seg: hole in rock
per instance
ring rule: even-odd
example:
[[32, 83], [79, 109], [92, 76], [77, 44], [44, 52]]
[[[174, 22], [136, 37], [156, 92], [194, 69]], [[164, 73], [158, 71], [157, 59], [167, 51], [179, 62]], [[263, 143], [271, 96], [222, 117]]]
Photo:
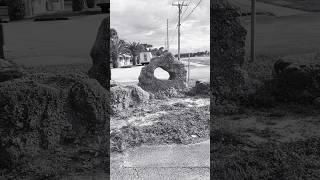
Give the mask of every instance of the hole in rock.
[[168, 80], [170, 76], [168, 72], [159, 67], [160, 68], [156, 68], [154, 72], [154, 76], [158, 79], [164, 80]]

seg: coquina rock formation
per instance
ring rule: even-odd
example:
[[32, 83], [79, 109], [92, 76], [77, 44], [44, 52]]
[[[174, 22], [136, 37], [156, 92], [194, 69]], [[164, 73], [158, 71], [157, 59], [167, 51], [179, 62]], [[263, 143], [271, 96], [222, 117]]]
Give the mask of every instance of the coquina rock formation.
[[111, 100], [110, 105], [113, 112], [114, 113], [125, 110], [134, 106], [142, 103], [146, 103], [150, 100], [150, 96], [148, 92], [145, 91], [140, 87], [136, 85], [132, 85], [124, 86], [116, 85], [118, 86], [111, 87], [110, 90], [110, 98]]
[[90, 77], [96, 79], [101, 85], [107, 89], [111, 88], [110, 87], [111, 74], [110, 67], [110, 57], [109, 53], [110, 43], [110, 22], [109, 18], [105, 18], [102, 22], [99, 28], [96, 40], [93, 47], [91, 51], [91, 55], [93, 62], [93, 64], [91, 68], [88, 73]]
[[58, 74], [42, 73], [30, 73], [21, 78], [8, 81], [0, 82], [0, 170], [6, 169], [12, 179], [24, 179], [30, 177], [37, 179], [44, 179], [68, 172], [77, 172], [104, 166], [104, 161], [108, 160], [109, 140], [110, 98], [109, 88], [110, 72], [108, 46], [109, 48], [109, 18], [105, 18], [101, 24], [96, 41], [92, 49], [91, 54], [93, 61], [93, 65], [89, 72], [89, 76], [83, 73], [62, 73]]
[[[40, 157], [47, 152], [60, 152], [62, 147], [71, 147], [78, 144], [72, 153], [77, 153], [81, 146], [89, 147], [90, 143], [84, 145], [80, 143], [96, 136], [104, 129], [108, 129], [106, 121], [109, 121], [109, 94], [97, 81], [84, 76], [80, 77], [72, 75], [68, 76], [39, 74], [20, 79], [0, 83], [0, 163], [0, 168], [11, 168], [22, 165], [26, 163], [32, 164], [47, 161], [46, 157]], [[47, 168], [52, 165], [44, 163], [42, 168]]]
[[245, 84], [246, 74], [241, 68], [241, 64], [244, 62], [245, 50], [245, 43], [246, 31], [244, 27], [242, 27], [238, 18], [240, 14], [237, 10], [225, 1], [217, 1], [211, 5], [211, 52], [212, 66], [210, 75], [211, 77], [211, 87], [214, 99], [213, 98], [214, 103], [219, 104], [223, 103], [223, 101], [236, 101], [242, 92], [242, 88]]
[[[142, 68], [139, 78], [139, 83], [138, 85], [143, 89], [149, 92], [156, 93], [162, 91], [167, 91], [173, 88], [177, 90], [185, 90], [187, 86], [186, 79], [187, 69], [186, 71], [185, 65], [181, 62], [177, 60], [176, 61], [172, 55], [173, 54], [167, 53], [159, 57], [156, 57], [151, 60], [150, 64]], [[155, 68], [159, 68], [159, 67], [168, 72], [170, 76], [168, 80], [157, 79], [154, 75]]]

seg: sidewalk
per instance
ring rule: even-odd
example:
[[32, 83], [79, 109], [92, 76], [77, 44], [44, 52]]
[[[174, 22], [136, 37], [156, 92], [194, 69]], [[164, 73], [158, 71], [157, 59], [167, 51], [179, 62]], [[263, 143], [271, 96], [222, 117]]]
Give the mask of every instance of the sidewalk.
[[205, 180], [210, 179], [210, 145], [208, 140], [200, 143], [188, 145], [170, 145], [148, 146], [144, 146], [130, 150], [122, 155], [111, 154], [111, 179], [114, 180], [130, 179], [135, 180], [147, 180], [151, 179], [156, 180]]

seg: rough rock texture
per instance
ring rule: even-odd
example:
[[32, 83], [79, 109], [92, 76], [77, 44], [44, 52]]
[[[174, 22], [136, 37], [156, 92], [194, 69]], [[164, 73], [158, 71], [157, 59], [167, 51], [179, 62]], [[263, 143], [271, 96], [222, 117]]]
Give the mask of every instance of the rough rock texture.
[[196, 84], [195, 85], [189, 92], [190, 95], [210, 95], [211, 93], [210, 87], [210, 83], [208, 82], [196, 81]]
[[305, 59], [301, 61], [301, 60], [293, 58], [291, 59], [281, 59], [276, 62], [274, 66], [274, 72], [275, 72], [273, 80], [270, 82], [272, 86], [272, 92], [276, 98], [278, 100], [286, 102], [291, 101], [295, 102], [308, 103], [312, 103], [316, 98], [320, 96], [320, 64], [317, 59], [311, 60]]
[[[96, 140], [102, 130], [107, 128], [105, 122], [109, 121], [109, 93], [95, 80], [86, 77], [74, 75], [69, 76], [51, 75], [40, 74], [24, 78], [0, 83], [0, 168], [20, 168], [24, 165], [24, 171], [31, 173], [39, 170], [28, 170], [28, 168], [36, 167], [45, 171], [63, 158], [58, 155], [61, 151], [69, 147], [73, 147], [69, 154], [78, 153], [79, 147], [89, 147], [93, 140], [86, 142], [90, 136]], [[73, 165], [67, 157], [66, 160], [56, 165], [63, 169]], [[69, 153], [63, 152], [64, 156]], [[48, 160], [49, 154], [52, 159]], [[48, 156], [43, 154], [49, 153]], [[77, 154], [76, 157], [81, 155]]]
[[122, 86], [118, 85], [110, 88], [111, 104], [111, 108], [114, 113], [120, 111], [127, 109], [135, 105], [143, 103], [148, 102], [150, 98], [150, 94], [138, 86], [134, 85]]
[[0, 82], [4, 82], [5, 81], [22, 77], [23, 74], [21, 68], [20, 68], [15, 64], [6, 60], [2, 59], [0, 59]]
[[97, 79], [100, 84], [107, 89], [111, 88], [110, 87], [111, 72], [110, 69], [110, 54], [109, 56], [110, 41], [109, 37], [110, 33], [110, 27], [109, 22], [110, 24], [109, 16], [102, 21], [102, 22], [99, 28], [96, 40], [93, 47], [91, 51], [91, 55], [93, 62], [93, 64], [91, 68], [88, 73], [91, 78]]
[[[139, 83], [138, 85], [143, 89], [149, 92], [156, 93], [160, 91], [166, 91], [171, 88], [175, 88], [177, 90], [185, 90], [187, 87], [186, 78], [187, 70], [185, 69], [185, 65], [177, 60], [176, 61], [172, 55], [173, 54], [167, 53], [162, 56], [154, 58], [151, 60], [150, 64], [142, 68], [139, 78]], [[156, 68], [158, 68], [159, 67], [168, 72], [170, 76], [168, 80], [162, 80], [158, 79], [154, 76], [154, 72]]]
[[318, 97], [314, 99], [313, 104], [318, 107], [320, 108], [320, 97]]
[[244, 27], [242, 27], [238, 18], [240, 14], [237, 10], [226, 2], [220, 2], [218, 3], [212, 3], [211, 8], [211, 58], [213, 61], [210, 75], [211, 79], [212, 100], [215, 105], [223, 104], [227, 101], [234, 102], [238, 101], [239, 94], [242, 94], [243, 88], [247, 75], [241, 68], [241, 66], [244, 62], [245, 50], [245, 43], [246, 31]]

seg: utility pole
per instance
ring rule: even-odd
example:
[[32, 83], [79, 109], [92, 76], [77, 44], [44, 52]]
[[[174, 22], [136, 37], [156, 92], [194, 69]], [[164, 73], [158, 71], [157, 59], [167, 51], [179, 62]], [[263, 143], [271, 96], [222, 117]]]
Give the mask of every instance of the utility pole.
[[3, 28], [2, 19], [0, 19], [0, 58], [5, 59], [4, 50], [4, 46], [3, 48], [4, 44], [4, 35]]
[[166, 44], [168, 53], [169, 51], [169, 33], [168, 22], [168, 18], [167, 20], [167, 41]]
[[188, 81], [187, 79], [189, 85], [190, 77], [190, 54], [189, 52], [188, 65]]
[[252, 63], [255, 59], [255, 34], [256, 18], [256, 0], [251, 0], [251, 61]]
[[178, 16], [178, 60], [180, 60], [180, 40], [181, 32], [180, 34], [181, 19], [181, 15], [183, 6], [187, 6], [186, 3], [185, 5], [183, 1], [182, 3], [174, 4], [171, 5], [173, 6], [177, 6], [179, 11], [177, 12], [179, 13]]

